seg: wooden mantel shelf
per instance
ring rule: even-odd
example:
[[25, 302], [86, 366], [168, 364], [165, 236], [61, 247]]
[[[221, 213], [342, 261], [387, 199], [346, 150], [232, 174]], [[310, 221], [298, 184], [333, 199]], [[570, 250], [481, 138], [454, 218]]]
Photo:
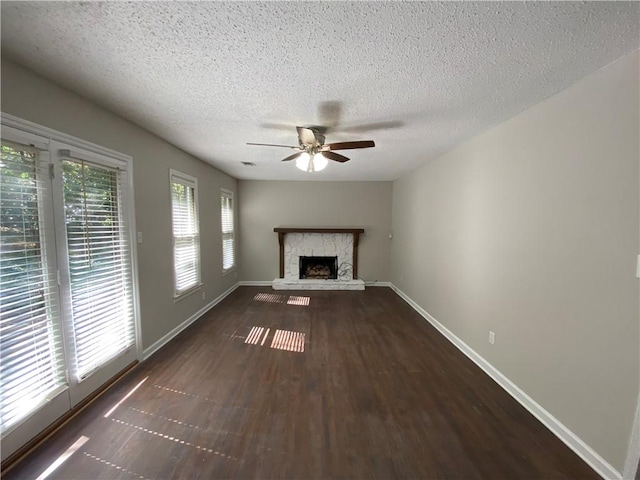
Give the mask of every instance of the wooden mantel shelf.
[[275, 227], [273, 232], [280, 233], [348, 233], [357, 234], [364, 233], [365, 230], [362, 228], [318, 228], [296, 227]]
[[365, 231], [363, 228], [326, 228], [304, 227], [275, 227], [274, 232], [278, 233], [278, 237], [280, 253], [280, 257], [279, 274], [280, 278], [284, 278], [284, 238], [287, 233], [308, 233], [331, 234], [339, 233], [348, 234], [353, 234], [353, 260], [352, 277], [354, 280], [358, 278], [357, 274], [358, 264], [358, 251], [359, 235]]

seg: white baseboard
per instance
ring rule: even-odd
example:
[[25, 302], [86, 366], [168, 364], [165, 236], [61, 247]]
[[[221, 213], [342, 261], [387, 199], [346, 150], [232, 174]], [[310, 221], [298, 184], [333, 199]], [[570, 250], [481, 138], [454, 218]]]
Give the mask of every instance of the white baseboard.
[[143, 352], [143, 360], [146, 360], [150, 357], [182, 331], [193, 323], [212, 308], [233, 292], [240, 285], [237, 283], [214, 299], [183, 322], [165, 335], [146, 349]]
[[640, 470], [638, 470], [640, 458], [640, 394], [639, 396], [636, 409], [635, 417], [632, 429], [632, 433], [630, 441], [626, 460], [623, 472], [623, 478], [626, 480], [631, 480], [635, 479], [637, 474]]
[[385, 281], [378, 281], [366, 282], [365, 280], [365, 286], [368, 287], [387, 287], [391, 288], [392, 286], [393, 285], [389, 282]]
[[516, 385], [512, 382], [490, 363], [433, 317], [412, 299], [393, 284], [390, 284], [391, 288], [416, 311], [428, 321], [444, 336], [477, 365], [499, 385], [571, 449], [605, 479], [614, 479], [618, 480], [623, 478], [622, 474], [606, 461], [593, 449]]
[[[240, 281], [237, 286], [272, 286], [273, 281]], [[365, 287], [377, 286], [380, 287], [392, 287], [391, 282], [384, 281], [382, 282], [377, 281], [373, 282], [365, 282]]]

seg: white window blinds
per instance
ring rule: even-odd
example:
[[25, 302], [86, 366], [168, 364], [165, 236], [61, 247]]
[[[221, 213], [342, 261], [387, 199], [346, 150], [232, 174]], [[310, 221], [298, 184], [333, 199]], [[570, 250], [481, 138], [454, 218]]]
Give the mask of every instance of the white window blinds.
[[172, 209], [174, 255], [174, 297], [177, 297], [200, 285], [200, 246], [197, 195], [197, 179], [172, 170], [170, 173]]
[[126, 180], [126, 172], [109, 166], [93, 164], [85, 160], [63, 159], [64, 204], [75, 356], [77, 377], [81, 379], [107, 361], [132, 347], [135, 343], [130, 256], [127, 227], [123, 216], [122, 185]]
[[47, 188], [49, 180], [48, 163], [39, 161], [40, 152], [32, 147], [15, 144], [3, 140], [0, 164], [0, 282], [2, 286], [0, 292], [0, 401], [1, 431], [3, 435], [20, 421], [67, 386], [63, 359], [63, 342], [57, 313], [58, 296], [55, 270], [47, 265], [48, 242], [53, 246], [53, 234], [45, 235], [44, 210], [51, 202]]
[[225, 190], [221, 190], [221, 218], [222, 240], [223, 273], [232, 269], [235, 265], [235, 250], [234, 227], [234, 217], [233, 192]]

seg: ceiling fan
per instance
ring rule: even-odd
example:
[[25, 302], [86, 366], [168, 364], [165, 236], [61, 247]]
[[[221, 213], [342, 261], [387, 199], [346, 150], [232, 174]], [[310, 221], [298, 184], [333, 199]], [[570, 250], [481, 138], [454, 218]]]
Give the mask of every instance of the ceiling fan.
[[247, 145], [281, 147], [294, 149], [299, 151], [281, 160], [286, 161], [296, 160], [296, 166], [300, 169], [309, 172], [314, 172], [319, 171], [325, 168], [329, 160], [331, 160], [343, 163], [350, 159], [334, 151], [341, 150], [367, 148], [374, 147], [375, 143], [371, 140], [361, 141], [353, 141], [325, 144], [325, 137], [321, 132], [323, 127], [317, 127], [297, 127], [299, 146], [281, 145], [277, 144], [247, 143]]

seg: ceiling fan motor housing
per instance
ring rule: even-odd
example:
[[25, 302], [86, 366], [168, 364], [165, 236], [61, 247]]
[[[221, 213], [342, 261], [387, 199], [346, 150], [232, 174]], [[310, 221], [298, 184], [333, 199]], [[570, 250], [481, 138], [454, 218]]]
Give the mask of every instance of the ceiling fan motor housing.
[[325, 137], [317, 128], [309, 127], [303, 127], [303, 128], [312, 132], [314, 136], [314, 143], [306, 142], [302, 139], [303, 135], [299, 135], [299, 143], [301, 147], [305, 148], [305, 151], [309, 147], [319, 147], [323, 145], [325, 141]]

